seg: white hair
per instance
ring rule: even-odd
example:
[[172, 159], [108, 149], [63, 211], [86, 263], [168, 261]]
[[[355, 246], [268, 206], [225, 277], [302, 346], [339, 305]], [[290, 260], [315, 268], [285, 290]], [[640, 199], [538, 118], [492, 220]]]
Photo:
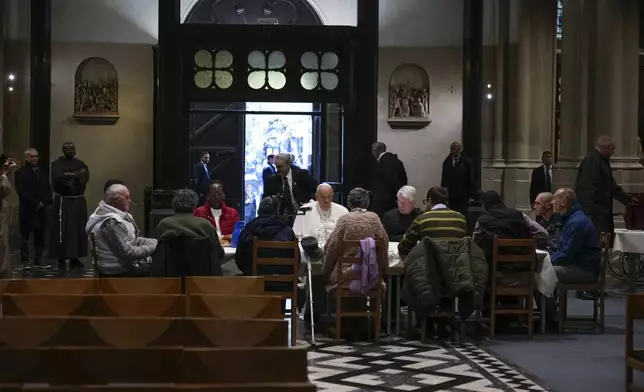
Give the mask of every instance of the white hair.
[[109, 187], [105, 192], [104, 201], [109, 204], [113, 202], [122, 194], [128, 191], [128, 189], [125, 185], [119, 184], [114, 184]]
[[293, 158], [292, 160], [291, 154], [285, 153], [280, 153], [275, 156], [275, 159], [281, 160], [289, 166], [293, 163]]
[[24, 151], [24, 156], [27, 157], [32, 153], [38, 154], [38, 151], [34, 148], [29, 148]]
[[404, 185], [397, 193], [397, 197], [402, 197], [406, 199], [411, 202], [414, 202], [415, 200], [416, 189], [412, 186]]
[[326, 183], [321, 183], [317, 186], [316, 190], [316, 194], [317, 193], [324, 188], [327, 188], [333, 191], [333, 187], [330, 184]]

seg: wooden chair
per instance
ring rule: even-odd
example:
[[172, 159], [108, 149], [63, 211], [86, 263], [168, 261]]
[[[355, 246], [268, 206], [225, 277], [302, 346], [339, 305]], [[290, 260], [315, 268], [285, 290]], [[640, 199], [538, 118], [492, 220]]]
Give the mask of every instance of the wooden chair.
[[[584, 323], [589, 324], [598, 330], [600, 334], [604, 334], [605, 324], [605, 297], [606, 277], [607, 267], [610, 262], [611, 250], [611, 233], [601, 233], [600, 238], [601, 260], [601, 267], [599, 276], [597, 282], [591, 283], [568, 283], [558, 282], [556, 286], [558, 293], [558, 327], [559, 333], [564, 333], [566, 322]], [[584, 317], [586, 318], [567, 318], [567, 295], [568, 291], [592, 291], [598, 293], [593, 300], [593, 314], [592, 318]]]
[[256, 318], [267, 319], [283, 319], [281, 304], [282, 300], [280, 296], [258, 295], [206, 295], [192, 294], [186, 296], [186, 317], [198, 317], [232, 319], [252, 319]]
[[123, 278], [103, 278], [99, 280], [100, 284], [100, 292], [104, 294], [181, 294], [181, 278], [135, 278], [131, 279]]
[[236, 295], [259, 295], [264, 294], [264, 277], [252, 276], [253, 277], [241, 276], [237, 277], [185, 277], [186, 294], [213, 294]]
[[[290, 317], [291, 321], [291, 345], [295, 347], [296, 341], [297, 309], [298, 295], [298, 274], [300, 266], [300, 251], [298, 241], [287, 242], [277, 241], [261, 241], [254, 237], [253, 240], [253, 276], [259, 276], [259, 272], [262, 267], [279, 267], [292, 269], [291, 274], [279, 274], [263, 275], [266, 283], [270, 284], [283, 282], [290, 283], [288, 291], [268, 291], [267, 294], [280, 296], [283, 300], [290, 299], [291, 303]], [[260, 250], [270, 250], [282, 251], [293, 255], [289, 257], [273, 257], [267, 258], [259, 256]]]
[[644, 371], [644, 349], [636, 349], [634, 345], [635, 321], [644, 319], [644, 293], [629, 294], [627, 298], [626, 313], [625, 341], [626, 345], [625, 352], [626, 377], [625, 382], [625, 392], [643, 390], [633, 385], [633, 371], [637, 370], [641, 372]]
[[[381, 326], [381, 309], [383, 293], [382, 284], [378, 283], [375, 288], [364, 294], [351, 292], [349, 288], [351, 280], [361, 280], [361, 274], [349, 272], [353, 266], [362, 263], [362, 258], [357, 256], [342, 256], [348, 253], [355, 253], [360, 247], [360, 240], [343, 240], [340, 249], [340, 257], [337, 262], [338, 276], [337, 283], [334, 289], [336, 298], [336, 314], [335, 337], [338, 341], [341, 337], [342, 317], [355, 317], [368, 318], [372, 320], [374, 324], [374, 341], [379, 342]], [[342, 301], [349, 298], [356, 299], [363, 299], [366, 307], [368, 299], [370, 310], [360, 311], [350, 311], [346, 312], [342, 310]], [[384, 271], [380, 271], [380, 276], [384, 277]], [[327, 315], [329, 320], [331, 315]]]
[[[520, 316], [525, 315], [527, 319], [528, 335], [531, 339], [533, 335], [533, 310], [535, 283], [534, 276], [536, 265], [536, 239], [501, 239], [495, 236], [493, 243], [493, 262], [490, 281], [491, 285], [489, 333], [490, 339], [495, 337], [496, 315], [513, 315]], [[499, 296], [506, 297], [513, 297], [518, 300], [523, 299], [524, 306], [520, 307], [499, 307], [497, 301]], [[510, 285], [498, 285], [497, 279], [507, 277], [512, 278], [513, 274], [522, 277], [522, 281], [515, 282]], [[516, 272], [510, 271], [498, 271], [499, 266], [508, 266], [519, 267]]]
[[[454, 298], [449, 298], [443, 297], [441, 301], [451, 300], [451, 304], [449, 309], [442, 309], [428, 313], [420, 322], [420, 324], [417, 328], [414, 323], [414, 313], [408, 310], [407, 319], [408, 328], [412, 330], [410, 331], [421, 337], [419, 341], [424, 342], [427, 338], [427, 324], [428, 322], [444, 321], [453, 328], [455, 328], [457, 319], [456, 306], [456, 302]], [[461, 322], [461, 327], [459, 331], [459, 335], [462, 339], [464, 335], [463, 330], [465, 324]], [[454, 337], [455, 333], [451, 333], [453, 339]]]

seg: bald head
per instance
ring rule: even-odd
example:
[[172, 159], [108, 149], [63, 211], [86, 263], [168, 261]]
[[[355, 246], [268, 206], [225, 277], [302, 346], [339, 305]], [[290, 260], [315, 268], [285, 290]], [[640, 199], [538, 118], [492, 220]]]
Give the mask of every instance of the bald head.
[[462, 148], [460, 143], [458, 142], [452, 142], [450, 146], [450, 154], [454, 157], [458, 157], [461, 153]]
[[130, 193], [128, 189], [125, 185], [121, 184], [114, 184], [109, 187], [106, 192], [104, 198], [104, 202], [109, 205], [120, 210], [125, 212], [129, 212], [131, 204]]
[[534, 202], [533, 209], [536, 215], [542, 217], [549, 219], [552, 215], [553, 211], [552, 207], [552, 203], [554, 196], [551, 192], [544, 192], [537, 195]]
[[559, 188], [555, 193], [552, 202], [553, 207], [553, 211], [559, 213], [567, 213], [571, 211], [573, 206], [576, 202], [576, 195], [574, 191], [570, 188]]
[[322, 183], [317, 187], [315, 196], [317, 203], [321, 210], [327, 211], [331, 208], [333, 196], [333, 190], [332, 186], [326, 183]]

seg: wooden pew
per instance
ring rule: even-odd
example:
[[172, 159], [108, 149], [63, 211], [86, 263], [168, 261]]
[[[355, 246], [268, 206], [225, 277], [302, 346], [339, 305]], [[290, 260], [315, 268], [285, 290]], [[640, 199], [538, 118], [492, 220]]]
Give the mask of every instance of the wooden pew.
[[307, 366], [307, 350], [303, 348], [165, 348], [119, 349], [87, 347], [25, 348], [6, 348], [0, 348], [0, 383], [14, 384], [21, 383], [45, 383], [57, 385], [83, 385], [141, 383], [221, 384], [268, 383], [308, 383]]
[[250, 319], [254, 318], [269, 319], [283, 319], [282, 309], [282, 300], [280, 296], [258, 295], [205, 295], [191, 294], [186, 296], [186, 316], [191, 317], [207, 317], [231, 319]]
[[129, 295], [107, 294], [103, 295], [91, 294], [72, 295], [68, 294], [2, 294], [3, 316], [94, 316], [105, 317], [109, 316], [116, 317], [183, 317], [185, 313], [185, 306], [184, 295]]
[[129, 279], [125, 278], [100, 278], [100, 293], [107, 294], [145, 294], [149, 295], [156, 294], [181, 294], [181, 278], [135, 278]]
[[92, 278], [55, 278], [51, 279], [22, 279], [2, 280], [0, 283], [0, 292], [4, 293], [39, 294], [93, 294], [98, 293], [99, 287], [99, 280]]
[[116, 385], [108, 386], [73, 386], [23, 387], [17, 386], [14, 388], [3, 387], [2, 391], [11, 392], [36, 391], [65, 391], [88, 392], [139, 392], [143, 391], [158, 392], [221, 392], [225, 391], [240, 392], [316, 392], [316, 386], [309, 382], [293, 382], [291, 383], [251, 383], [229, 384], [177, 384], [170, 386], [150, 385], [141, 384], [135, 387], [131, 386]]
[[273, 347], [286, 346], [288, 339], [288, 322], [284, 320], [232, 320], [205, 318], [123, 318], [101, 317], [3, 317], [0, 320], [0, 347], [32, 348], [40, 347], [110, 347], [127, 349], [132, 348], [159, 347], [254, 347], [258, 346]]
[[264, 277], [187, 277], [185, 281], [186, 285], [186, 294], [210, 294], [233, 295], [260, 295], [264, 294]]

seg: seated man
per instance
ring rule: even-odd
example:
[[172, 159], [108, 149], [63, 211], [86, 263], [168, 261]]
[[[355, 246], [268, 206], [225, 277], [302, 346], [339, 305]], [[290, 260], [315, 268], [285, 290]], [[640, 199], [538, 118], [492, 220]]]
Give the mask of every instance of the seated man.
[[560, 234], [563, 226], [561, 222], [561, 214], [557, 213], [554, 213], [552, 203], [554, 197], [552, 193], [546, 192], [537, 195], [534, 203], [533, 208], [537, 217], [537, 222], [548, 231], [548, 236], [544, 244], [539, 248], [551, 253], [552, 253], [556, 250]]
[[124, 185], [117, 184], [109, 187], [104, 198], [89, 218], [86, 227], [86, 233], [93, 234], [95, 241], [95, 249], [100, 274], [110, 277], [133, 277], [146, 276], [148, 272], [147, 262], [156, 248], [157, 240], [139, 236], [138, 228], [129, 211], [131, 205], [130, 192]]
[[[193, 216], [193, 212], [200, 199], [195, 192], [189, 189], [176, 190], [172, 200], [172, 205], [175, 215], [164, 218], [158, 225], [156, 231], [159, 241], [159, 248], [153, 257], [152, 276], [168, 276], [155, 271], [174, 269], [187, 262], [189, 266], [190, 275], [209, 275], [222, 276], [221, 260], [224, 256], [224, 251], [220, 243], [216, 229], [204, 219]], [[169, 247], [161, 246], [176, 240], [182, 241], [182, 239], [207, 240], [209, 244], [209, 253], [204, 255], [191, 254], [186, 257], [191, 260], [173, 260], [169, 258], [171, 254], [177, 254]], [[198, 252], [197, 247], [191, 246], [189, 252]]]
[[306, 237], [316, 237], [319, 243], [322, 247], [335, 227], [337, 222], [340, 217], [348, 213], [348, 210], [343, 206], [332, 202], [333, 194], [333, 189], [330, 184], [322, 183], [317, 187], [315, 195], [316, 202], [305, 204], [302, 208], [312, 208], [304, 215], [298, 215], [295, 219], [293, 230], [296, 235], [301, 238]]
[[421, 240], [426, 237], [437, 239], [460, 239], [467, 236], [467, 225], [466, 218], [461, 214], [448, 208], [446, 205], [449, 199], [447, 188], [437, 187], [431, 187], [426, 195], [427, 211], [416, 218], [402, 238], [398, 246], [398, 250], [400, 255], [403, 260], [416, 245]]
[[225, 197], [223, 185], [219, 181], [214, 181], [210, 184], [209, 191], [209, 198], [203, 207], [196, 208], [193, 215], [208, 220], [216, 230], [220, 238], [224, 237], [226, 240], [230, 241], [235, 224], [240, 219], [236, 209], [229, 207], [225, 204]]
[[415, 208], [415, 198], [416, 190], [414, 187], [406, 185], [401, 188], [400, 189], [397, 194], [397, 208], [386, 212], [382, 217], [382, 222], [390, 241], [397, 242], [401, 240], [413, 222], [421, 213], [420, 209]]
[[586, 215], [580, 209], [576, 201], [576, 196], [573, 190], [569, 188], [560, 188], [555, 194], [552, 202], [554, 212], [562, 215], [563, 228], [560, 235], [558, 248], [551, 255], [551, 260], [559, 281], [566, 283], [593, 283], [597, 281], [601, 268], [601, 255], [598, 237], [594, 225]]
[[[256, 237], [260, 240], [265, 241], [295, 241], [295, 234], [290, 226], [288, 217], [278, 215], [280, 204], [279, 200], [275, 197], [268, 197], [261, 200], [258, 210], [258, 216], [247, 224], [241, 232], [238, 241], [235, 256], [235, 261], [240, 271], [246, 276], [252, 276], [253, 256], [253, 238]], [[288, 257], [291, 255], [286, 255], [278, 254], [270, 257]], [[289, 272], [276, 272], [279, 273], [291, 273]], [[258, 271], [262, 274], [266, 272]]]
[[108, 192], [107, 191], [107, 189], [113, 185], [125, 185], [124, 181], [123, 181], [119, 179], [109, 179], [105, 182], [104, 187], [104, 193]]

